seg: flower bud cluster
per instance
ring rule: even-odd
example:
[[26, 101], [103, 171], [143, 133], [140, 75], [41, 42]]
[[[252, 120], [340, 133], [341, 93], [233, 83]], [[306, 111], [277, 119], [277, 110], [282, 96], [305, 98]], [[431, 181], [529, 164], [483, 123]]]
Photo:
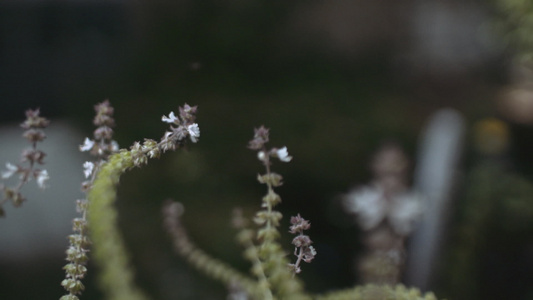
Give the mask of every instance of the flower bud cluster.
[[289, 156], [288, 152], [287, 147], [277, 148], [273, 148], [269, 150], [266, 149], [265, 145], [269, 140], [269, 130], [263, 126], [254, 129], [254, 138], [249, 141], [248, 148], [254, 150], [258, 150], [257, 157], [261, 161], [266, 165], [270, 165], [270, 157], [274, 157], [278, 159], [283, 162], [289, 162], [292, 160], [292, 156]]
[[293, 297], [300, 294], [302, 288], [299, 282], [291, 279], [291, 273], [286, 269], [289, 262], [280, 244], [276, 241], [280, 235], [278, 228], [283, 215], [273, 208], [281, 202], [281, 198], [273, 189], [282, 185], [282, 176], [270, 170], [271, 162], [271, 158], [276, 158], [283, 162], [289, 162], [293, 159], [289, 155], [286, 147], [267, 149], [266, 145], [269, 141], [269, 130], [263, 126], [255, 129], [253, 139], [249, 141], [248, 148], [257, 151], [257, 158], [262, 162], [266, 169], [266, 173], [257, 177], [258, 181], [267, 186], [267, 193], [262, 200], [262, 210], [258, 211], [253, 220], [257, 225], [261, 226], [257, 231], [256, 238], [259, 244], [257, 247], [257, 257], [262, 264], [254, 264], [254, 269], [261, 272], [266, 278], [265, 284], [276, 289], [281, 299], [288, 297]]
[[200, 136], [200, 130], [198, 124], [194, 123], [196, 116], [197, 106], [190, 107], [187, 103], [183, 107], [179, 107], [179, 116], [176, 116], [173, 111], [170, 112], [168, 117], [163, 115], [162, 120], [163, 122], [171, 124], [170, 131], [165, 132], [159, 143], [151, 139], [145, 139], [142, 146], [140, 142], [135, 142], [130, 148], [130, 152], [134, 166], [138, 167], [147, 163], [149, 158], [158, 158], [163, 153], [169, 150], [174, 150], [185, 143], [187, 136], [193, 143], [197, 142]]
[[112, 127], [115, 127], [115, 121], [113, 117], [114, 109], [108, 100], [107, 100], [94, 106], [96, 114], [92, 123], [97, 127], [93, 134], [94, 140], [86, 138], [83, 145], [80, 146], [80, 151], [84, 152], [88, 150], [91, 154], [103, 159], [113, 153], [117, 152], [119, 149], [118, 143], [112, 139], [114, 134]]
[[183, 107], [179, 107], [179, 116], [176, 116], [172, 110], [167, 118], [164, 114], [161, 121], [171, 124], [170, 131], [167, 131], [161, 140], [160, 145], [163, 152], [170, 150], [174, 150], [185, 142], [187, 135], [193, 143], [197, 142], [200, 136], [200, 130], [198, 125], [195, 121], [196, 117], [197, 106], [190, 106], [186, 103]]
[[[60, 298], [60, 300], [77, 300], [84, 288], [82, 281], [87, 272], [86, 265], [88, 261], [88, 254], [91, 242], [87, 235], [88, 229], [87, 213], [89, 204], [87, 198], [76, 200], [76, 210], [81, 215], [73, 220], [73, 233], [69, 237], [69, 246], [66, 252], [66, 260], [69, 262], [63, 268], [66, 274], [65, 279], [60, 283], [68, 293]], [[88, 193], [92, 186], [94, 180], [99, 168], [109, 155], [118, 151], [118, 146], [117, 142], [113, 140], [113, 132], [112, 128], [116, 125], [113, 117], [114, 109], [108, 100], [94, 106], [95, 116], [93, 120], [93, 124], [98, 127], [93, 131], [93, 139], [85, 138], [84, 143], [78, 148], [83, 152], [88, 152], [92, 155], [97, 157], [95, 161], [86, 161], [83, 165], [83, 169], [84, 175], [87, 180], [81, 184], [81, 189], [84, 193]]]
[[293, 239], [292, 244], [295, 245], [294, 255], [298, 258], [295, 264], [289, 264], [289, 268], [293, 274], [297, 274], [301, 272], [300, 264], [302, 260], [305, 262], [310, 263], [314, 258], [316, 254], [316, 251], [312, 245], [311, 247], [312, 242], [309, 236], [303, 234], [304, 230], [308, 230], [310, 227], [310, 223], [299, 215], [293, 216], [290, 221], [291, 225], [289, 232], [293, 234], [297, 234], [297, 236]]
[[254, 150], [261, 150], [263, 149], [265, 144], [269, 141], [269, 129], [264, 127], [265, 126], [261, 126], [261, 127], [254, 129], [254, 137], [253, 139], [249, 141], [248, 148]]
[[20, 126], [26, 131], [22, 134], [31, 144], [30, 148], [23, 150], [21, 157], [21, 162], [29, 164], [27, 166], [21, 165], [17, 165], [10, 163], [6, 163], [6, 170], [0, 173], [0, 177], [4, 180], [9, 178], [16, 174], [19, 174], [19, 183], [12, 187], [7, 187], [3, 184], [0, 184], [0, 189], [3, 193], [3, 197], [0, 201], [0, 217], [6, 215], [2, 205], [6, 202], [11, 201], [15, 207], [19, 206], [26, 200], [20, 191], [23, 185], [33, 178], [36, 180], [38, 186], [42, 189], [46, 188], [46, 184], [49, 179], [48, 170], [35, 168], [35, 164], [43, 165], [46, 154], [37, 148], [37, 143], [43, 141], [46, 137], [43, 129], [49, 125], [50, 121], [45, 118], [40, 116], [40, 109], [30, 110], [25, 111], [26, 119]]

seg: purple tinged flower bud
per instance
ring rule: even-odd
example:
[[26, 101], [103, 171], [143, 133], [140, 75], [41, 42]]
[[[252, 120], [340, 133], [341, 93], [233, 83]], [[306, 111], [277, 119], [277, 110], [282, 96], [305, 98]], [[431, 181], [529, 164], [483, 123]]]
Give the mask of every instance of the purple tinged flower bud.
[[297, 234], [297, 233], [301, 233], [305, 230], [309, 229], [310, 227], [310, 223], [299, 215], [295, 216], [292, 216], [290, 222], [292, 225], [290, 228], [290, 233]]
[[263, 126], [260, 127], [255, 129], [254, 130], [254, 137], [253, 139], [249, 141], [248, 148], [254, 150], [259, 150], [263, 148], [265, 143], [269, 142], [269, 129], [268, 129]]
[[26, 120], [21, 124], [21, 127], [25, 129], [36, 128], [44, 128], [48, 126], [50, 122], [50, 121], [43, 117], [40, 117], [40, 109], [32, 110], [30, 109], [25, 112], [26, 116]]
[[97, 114], [94, 119], [92, 123], [96, 126], [103, 126], [114, 127], [115, 124], [112, 116], [101, 114]]
[[36, 162], [40, 164], [44, 164], [43, 160], [46, 155], [45, 153], [39, 150], [29, 149], [27, 149], [22, 152], [22, 161], [25, 162], [25, 161]]
[[46, 136], [42, 130], [40, 130], [31, 128], [24, 132], [23, 137], [25, 137], [28, 141], [32, 143], [36, 142], [40, 142], [44, 140], [46, 137]]
[[298, 236], [297, 236], [293, 239], [292, 244], [299, 248], [300, 247], [305, 247], [311, 245], [312, 241], [310, 239], [307, 235], [300, 235]]
[[306, 247], [303, 253], [303, 260], [308, 263], [309, 263], [313, 260], [317, 253], [313, 246]]
[[101, 114], [111, 116], [114, 114], [114, 109], [111, 105], [109, 101], [109, 100], [106, 99], [106, 100], [102, 102], [95, 105], [94, 108], [97, 114]]
[[95, 112], [96, 110], [96, 115], [93, 121], [94, 125], [99, 126], [106, 126], [111, 127], [115, 126], [113, 116], [114, 110], [109, 101], [105, 99], [105, 101], [94, 106]]
[[93, 134], [95, 139], [98, 140], [99, 140], [103, 139], [108, 140], [112, 139], [113, 135], [113, 129], [107, 126], [100, 126], [95, 130]]
[[194, 123], [196, 117], [195, 115], [197, 110], [197, 106], [194, 106], [192, 107], [187, 104], [186, 103], [183, 107], [179, 107], [180, 117], [181, 119], [185, 124]]

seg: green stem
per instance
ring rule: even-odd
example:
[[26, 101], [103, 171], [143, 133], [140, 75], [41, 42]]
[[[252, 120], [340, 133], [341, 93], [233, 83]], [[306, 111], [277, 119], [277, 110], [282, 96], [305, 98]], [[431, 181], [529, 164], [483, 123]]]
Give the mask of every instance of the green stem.
[[116, 192], [120, 177], [123, 173], [134, 166], [130, 151], [123, 151], [109, 157], [109, 161], [101, 166], [101, 170], [98, 174], [88, 195], [90, 205], [89, 206], [88, 216], [90, 228], [90, 236], [94, 246], [93, 251], [94, 261], [101, 271], [99, 284], [109, 300], [144, 300], [148, 298], [134, 285], [134, 272], [129, 264], [129, 260], [124, 242], [119, 230], [117, 220], [117, 212], [114, 206], [116, 199]]

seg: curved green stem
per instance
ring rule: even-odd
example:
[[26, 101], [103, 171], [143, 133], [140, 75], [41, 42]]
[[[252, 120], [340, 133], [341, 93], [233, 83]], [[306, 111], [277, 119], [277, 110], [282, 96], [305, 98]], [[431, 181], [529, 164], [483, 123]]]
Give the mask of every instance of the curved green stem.
[[109, 161], [103, 164], [98, 174], [88, 195], [89, 205], [88, 217], [90, 226], [90, 234], [94, 247], [93, 252], [94, 260], [101, 272], [99, 282], [101, 288], [106, 295], [107, 299], [114, 300], [144, 300], [148, 298], [134, 285], [134, 272], [129, 264], [129, 260], [124, 242], [117, 225], [117, 212], [114, 206], [116, 199], [116, 192], [120, 177], [123, 173], [134, 166], [130, 151], [122, 151], [109, 157]]

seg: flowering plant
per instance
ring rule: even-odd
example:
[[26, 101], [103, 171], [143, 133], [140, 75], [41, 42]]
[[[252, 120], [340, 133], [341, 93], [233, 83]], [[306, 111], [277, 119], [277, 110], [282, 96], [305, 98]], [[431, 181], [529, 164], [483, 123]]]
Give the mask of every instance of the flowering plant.
[[[172, 240], [176, 252], [187, 259], [193, 266], [228, 286], [230, 292], [229, 299], [251, 299], [262, 300], [285, 299], [436, 299], [431, 293], [423, 295], [416, 289], [407, 289], [402, 286], [386, 286], [367, 285], [320, 295], [313, 295], [305, 291], [303, 283], [296, 275], [302, 272], [302, 262], [311, 263], [318, 251], [312, 245], [310, 237], [304, 232], [310, 229], [310, 222], [299, 214], [290, 218], [290, 233], [296, 235], [293, 239], [295, 262], [291, 263], [280, 241], [280, 221], [283, 216], [275, 207], [281, 203], [281, 196], [274, 190], [283, 184], [283, 176], [270, 170], [274, 161], [291, 162], [293, 158], [286, 147], [267, 148], [270, 130], [262, 126], [254, 130], [254, 137], [248, 142], [248, 148], [257, 152], [257, 157], [266, 169], [264, 173], [257, 176], [258, 183], [266, 185], [266, 195], [262, 197], [261, 208], [252, 219], [245, 218], [240, 209], [235, 210], [233, 222], [238, 231], [238, 241], [244, 248], [244, 257], [251, 262], [251, 277], [241, 273], [229, 265], [208, 255], [190, 240], [180, 218], [184, 211], [183, 204], [171, 201], [163, 206], [164, 224]], [[84, 289], [82, 281], [86, 274], [89, 255], [99, 269], [100, 287], [108, 299], [122, 299], [135, 300], [148, 299], [147, 294], [134, 284], [132, 267], [128, 260], [127, 250], [117, 223], [117, 213], [114, 204], [121, 175], [132, 168], [145, 166], [151, 158], [157, 158], [169, 150], [176, 150], [188, 142], [197, 143], [200, 137], [200, 130], [196, 119], [197, 107], [186, 105], [180, 107], [178, 116], [173, 111], [160, 119], [171, 126], [158, 141], [146, 138], [143, 142], [135, 142], [128, 149], [122, 148], [113, 140], [114, 110], [108, 100], [95, 106], [96, 115], [93, 122], [97, 126], [92, 139], [86, 137], [79, 150], [95, 155], [95, 160], [83, 163], [83, 172], [87, 180], [82, 183], [82, 189], [86, 194], [86, 199], [76, 200], [79, 216], [73, 220], [73, 233], [69, 237], [70, 244], [66, 252], [68, 264], [64, 267], [66, 275], [61, 284], [67, 292], [60, 300], [78, 300]], [[42, 164], [43, 153], [35, 149], [36, 142], [44, 139], [44, 134], [39, 130], [47, 125], [49, 121], [39, 117], [39, 110], [27, 112], [28, 120], [23, 127], [31, 131], [27, 136], [32, 138], [34, 148], [25, 155], [31, 166], [25, 169], [8, 164], [8, 170], [2, 173], [2, 177], [9, 177], [16, 173], [33, 174], [39, 185], [43, 185], [48, 177], [47, 171], [32, 168], [35, 163]], [[24, 183], [29, 180], [29, 174], [21, 178]]]
[[19, 181], [15, 186], [11, 187], [6, 186], [0, 182], [0, 189], [3, 193], [3, 197], [0, 201], [0, 217], [4, 216], [5, 212], [2, 207], [4, 203], [11, 201], [15, 207], [20, 206], [26, 199], [21, 193], [21, 188], [33, 178], [36, 180], [37, 184], [41, 189], [45, 189], [49, 176], [47, 169], [38, 169], [35, 165], [43, 165], [46, 154], [37, 148], [37, 144], [47, 138], [43, 130], [49, 125], [50, 121], [40, 115], [40, 109], [30, 110], [26, 110], [26, 120], [20, 125], [25, 131], [22, 135], [31, 143], [31, 148], [23, 150], [20, 161], [24, 164], [17, 165], [10, 163], [6, 163], [6, 170], [1, 172], [1, 179], [4, 180], [9, 178], [16, 174], [19, 174]]

